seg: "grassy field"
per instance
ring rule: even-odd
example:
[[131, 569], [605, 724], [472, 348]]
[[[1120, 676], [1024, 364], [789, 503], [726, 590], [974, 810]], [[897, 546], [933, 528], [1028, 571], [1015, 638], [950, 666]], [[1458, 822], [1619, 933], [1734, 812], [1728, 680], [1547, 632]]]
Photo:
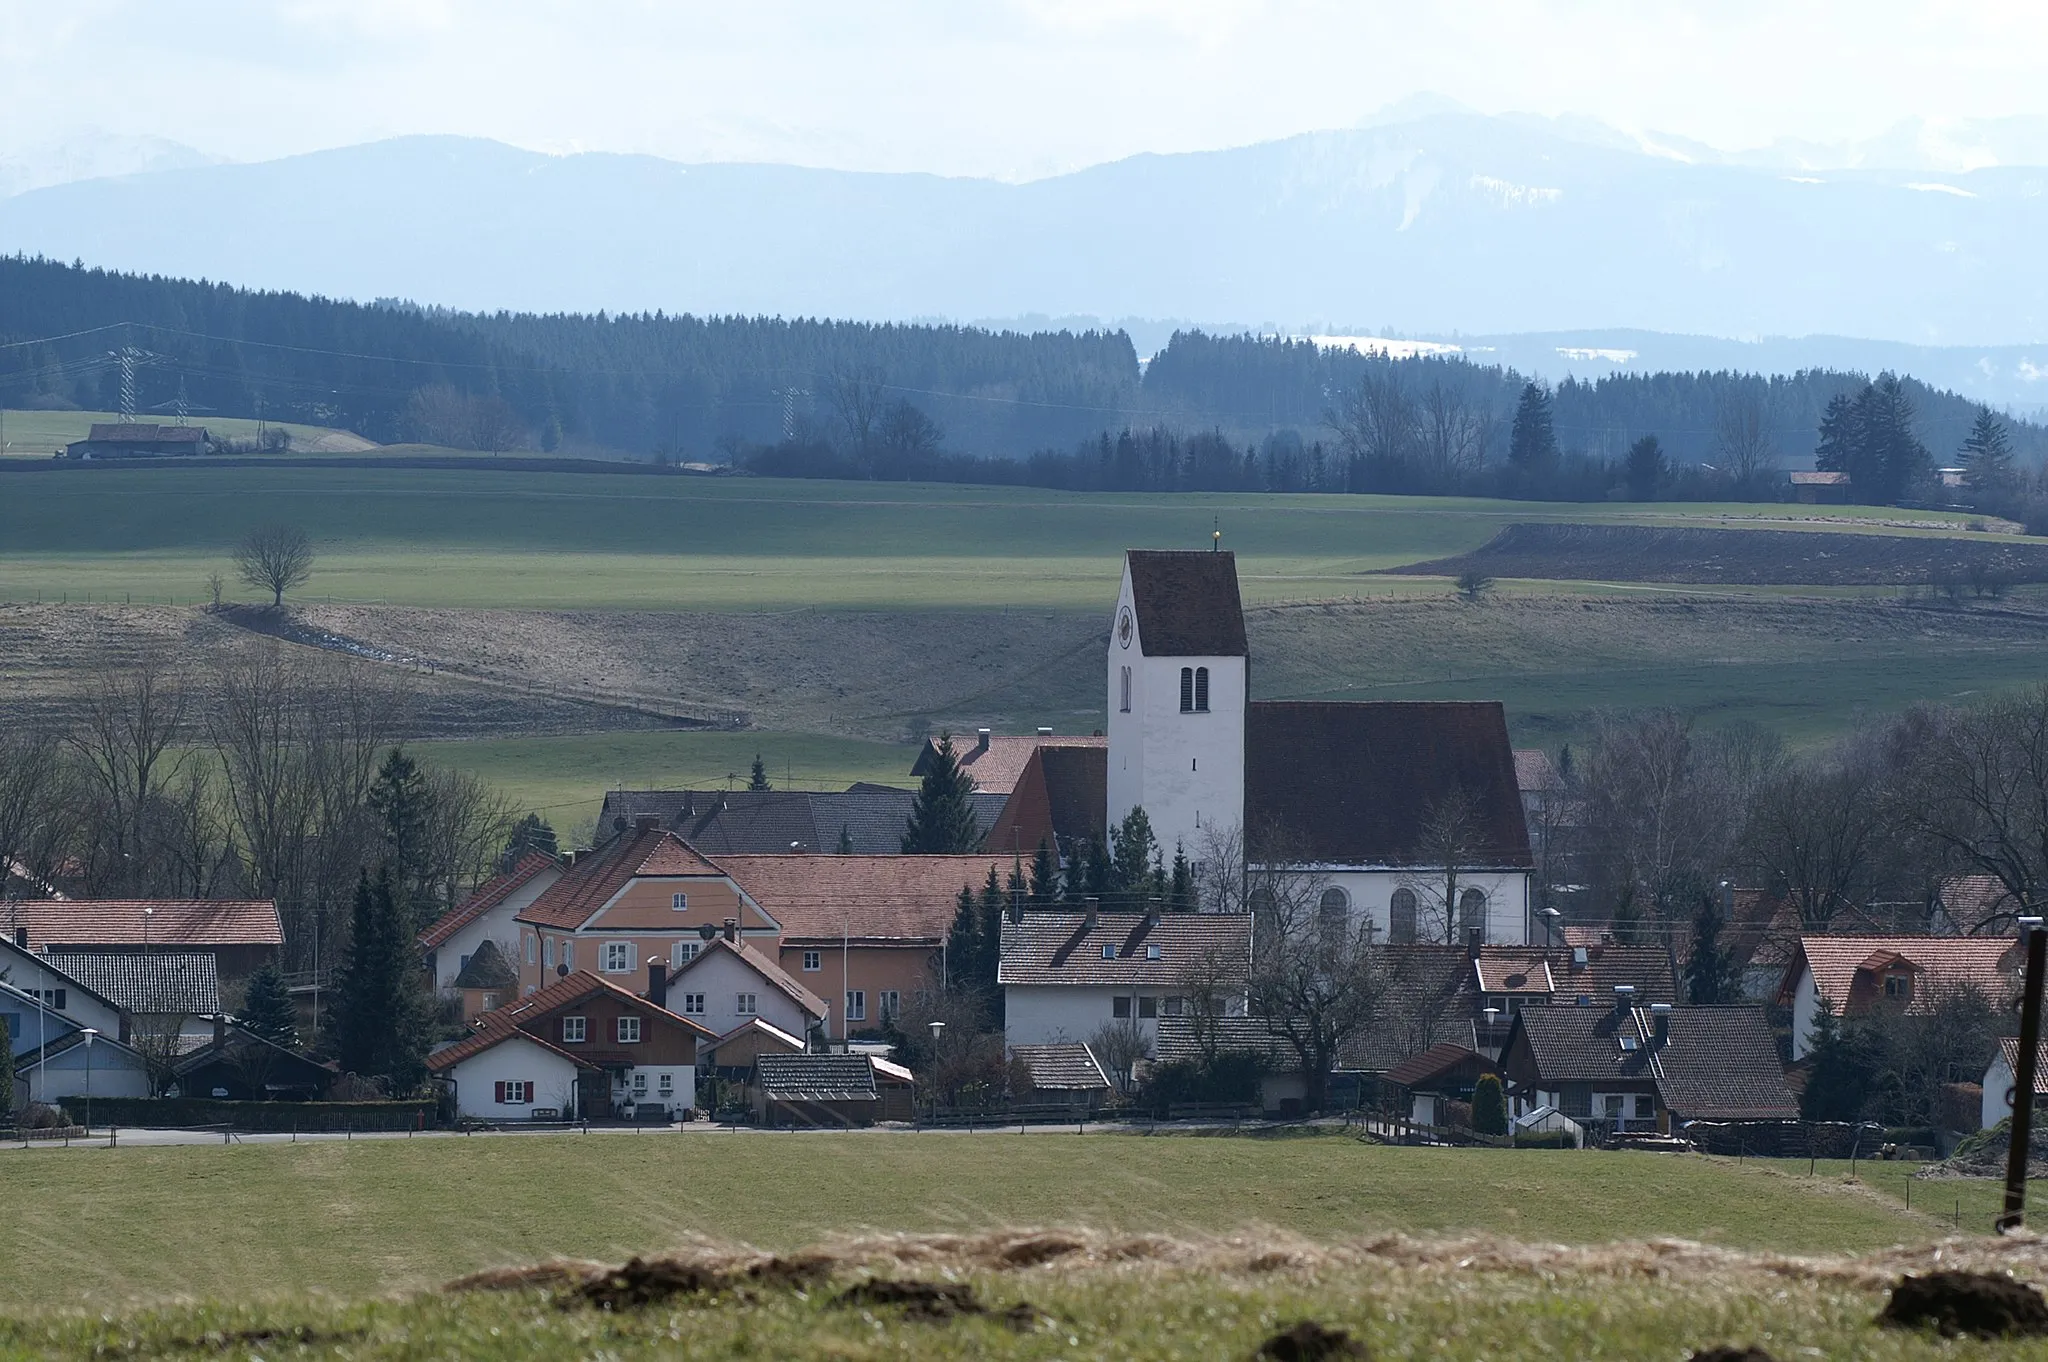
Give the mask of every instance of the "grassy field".
[[[91, 424], [121, 421], [119, 413], [84, 411], [29, 411], [10, 409], [0, 412], [0, 457], [45, 459], [66, 444], [86, 438]], [[296, 447], [343, 452], [358, 452], [376, 448], [372, 443], [350, 433], [317, 426], [272, 421], [267, 426], [289, 432]], [[188, 418], [188, 424], [204, 426], [213, 436], [244, 440], [256, 438], [260, 424], [252, 419], [210, 417], [196, 414]], [[176, 417], [165, 413], [144, 413], [136, 419], [146, 422], [171, 423]]]
[[237, 1300], [311, 1289], [348, 1296], [427, 1285], [460, 1273], [559, 1256], [617, 1259], [707, 1239], [784, 1251], [858, 1230], [974, 1232], [993, 1226], [1032, 1224], [1197, 1237], [1260, 1228], [1325, 1242], [1392, 1231], [1423, 1235], [1494, 1234], [1540, 1242], [1589, 1243], [1671, 1236], [1740, 1248], [1846, 1253], [1941, 1237], [1945, 1220], [1909, 1212], [1893, 1196], [1786, 1165], [1623, 1154], [1382, 1149], [1335, 1136], [1279, 1140], [1052, 1134], [996, 1136], [869, 1134], [779, 1136], [705, 1134], [542, 1136], [225, 1147], [0, 1151], [14, 1243], [45, 1270], [0, 1275], [0, 1306], [92, 1305], [193, 1294]]

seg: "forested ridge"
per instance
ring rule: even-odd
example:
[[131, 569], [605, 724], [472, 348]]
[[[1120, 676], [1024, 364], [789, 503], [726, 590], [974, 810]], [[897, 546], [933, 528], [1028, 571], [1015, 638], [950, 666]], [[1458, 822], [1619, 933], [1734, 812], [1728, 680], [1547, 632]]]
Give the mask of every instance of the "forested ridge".
[[[1624, 485], [1631, 448], [1656, 435], [1659, 485], [1676, 494], [1751, 478], [1758, 468], [1811, 467], [1825, 413], [1869, 386], [1868, 376], [1817, 370], [1770, 378], [1725, 372], [1630, 374], [1561, 382], [1544, 391], [1551, 445], [1515, 472], [1514, 424], [1530, 386], [1522, 374], [1465, 357], [1392, 360], [1285, 339], [1180, 333], [1143, 367], [1123, 332], [1013, 334], [952, 325], [676, 315], [465, 314], [389, 301], [367, 304], [106, 271], [19, 256], [0, 260], [0, 403], [16, 407], [117, 409], [122, 347], [133, 347], [139, 415], [255, 416], [350, 428], [372, 439], [727, 462], [784, 474], [1023, 481], [1063, 486], [1284, 488], [1404, 491], [1482, 490], [1514, 495], [1607, 495]], [[1951, 463], [1982, 413], [1970, 401], [1902, 377], [1898, 396], [1933, 465]], [[2012, 452], [2023, 466], [2048, 455], [2048, 431], [2008, 420]]]

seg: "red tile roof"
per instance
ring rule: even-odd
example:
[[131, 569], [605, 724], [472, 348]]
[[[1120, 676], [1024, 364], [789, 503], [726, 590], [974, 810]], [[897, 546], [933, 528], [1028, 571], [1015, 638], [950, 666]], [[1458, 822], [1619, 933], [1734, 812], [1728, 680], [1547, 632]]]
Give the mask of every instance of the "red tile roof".
[[528, 851], [508, 870], [485, 882], [460, 904], [435, 921], [420, 937], [421, 944], [429, 949], [439, 946], [461, 929], [500, 905], [515, 892], [541, 874], [557, 866], [556, 860], [538, 852]]
[[[1153, 920], [1140, 913], [1102, 912], [1091, 928], [1081, 912], [1026, 911], [1021, 922], [1003, 921], [998, 983], [1005, 985], [1177, 985], [1207, 953], [1216, 952], [1243, 971], [1235, 980], [1240, 984], [1249, 976], [1251, 916], [1247, 914], [1166, 913]], [[1158, 959], [1151, 958], [1151, 948], [1157, 947]]]
[[702, 1044], [715, 1040], [715, 1034], [701, 1024], [663, 1008], [596, 974], [578, 969], [545, 988], [498, 1009], [480, 1014], [473, 1034], [428, 1056], [428, 1068], [438, 1072], [516, 1036], [576, 1062], [581, 1067], [592, 1067], [587, 1058], [562, 1049], [527, 1028], [537, 1026], [564, 1009], [581, 1003], [597, 993], [608, 993], [692, 1034]]
[[1549, 965], [1542, 952], [1515, 952], [1484, 949], [1474, 964], [1477, 985], [1481, 993], [1548, 996], [1555, 991], [1555, 983]]
[[1552, 793], [1563, 790], [1565, 784], [1549, 755], [1541, 749], [1515, 749], [1513, 756], [1517, 784], [1522, 793]]
[[671, 978], [671, 988], [676, 987], [717, 951], [730, 952], [743, 961], [765, 981], [786, 995], [812, 1018], [824, 1018], [830, 1009], [825, 1001], [798, 982], [765, 954], [749, 943], [729, 941], [723, 937], [716, 937]]
[[2013, 939], [1997, 937], [1864, 936], [1809, 935], [1800, 937], [1799, 948], [1787, 972], [1784, 991], [1788, 996], [1804, 967], [1812, 970], [1818, 993], [1838, 1015], [1857, 1015], [1882, 994], [1878, 973], [1894, 960], [1909, 966], [1916, 977], [1908, 1012], [1929, 1011], [1944, 990], [1967, 986], [1981, 990], [1994, 1005], [2004, 1005], [2015, 983], [2018, 954]]
[[2023, 910], [2008, 888], [1995, 876], [1975, 874], [1951, 877], [1942, 882], [1939, 891], [1941, 907], [1958, 931], [1977, 932], [1994, 918], [2014, 918]]
[[1480, 1070], [1492, 1070], [1494, 1065], [1477, 1052], [1464, 1046], [1448, 1042], [1439, 1042], [1418, 1053], [1405, 1058], [1386, 1071], [1384, 1078], [1390, 1083], [1406, 1087], [1414, 1087], [1454, 1072], [1467, 1065], [1476, 1064]]
[[516, 921], [573, 929], [585, 923], [631, 881], [639, 877], [723, 877], [726, 872], [667, 830], [634, 828], [582, 857], [573, 867], [516, 916]]
[[983, 849], [1033, 858], [1041, 842], [1057, 854], [1086, 838], [1102, 839], [1106, 831], [1107, 746], [1061, 747], [1046, 745], [1033, 751], [1001, 811], [983, 839]]
[[[2048, 1041], [2037, 1042], [2034, 1088], [2036, 1096], [2048, 1095]], [[2017, 1076], [2020, 1050], [2018, 1037], [2004, 1037], [1999, 1042], [2000, 1052], [2009, 1071]]]
[[515, 1039], [526, 1041], [586, 1069], [596, 1068], [588, 1059], [571, 1053], [522, 1029], [501, 1011], [482, 1013], [469, 1036], [433, 1052], [425, 1060], [430, 1072], [441, 1073], [467, 1059], [483, 1053], [504, 1042]]
[[28, 928], [30, 948], [144, 946], [180, 947], [279, 946], [284, 942], [281, 922], [273, 900], [30, 900], [13, 902], [0, 909], [0, 925], [11, 934], [17, 926]]
[[915, 855], [857, 856], [784, 854], [723, 856], [719, 863], [732, 880], [782, 927], [784, 945], [840, 941], [843, 935], [856, 940], [936, 943], [948, 933], [961, 887], [982, 888], [991, 867], [1005, 885], [1015, 862], [1010, 855]]
[[[1063, 749], [1107, 748], [1107, 738], [1098, 736], [1048, 735], [1011, 736], [991, 735], [986, 748], [981, 747], [977, 735], [957, 735], [953, 736], [956, 763], [972, 779], [977, 792], [1011, 794], [1032, 757], [1041, 747]], [[937, 751], [938, 739], [928, 739], [909, 773], [922, 778]]]

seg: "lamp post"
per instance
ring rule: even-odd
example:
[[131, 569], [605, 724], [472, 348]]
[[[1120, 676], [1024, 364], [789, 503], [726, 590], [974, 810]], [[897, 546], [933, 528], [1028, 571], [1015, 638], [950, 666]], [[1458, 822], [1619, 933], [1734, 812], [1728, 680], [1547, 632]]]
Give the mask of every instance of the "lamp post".
[[86, 1027], [81, 1033], [84, 1039], [86, 1064], [86, 1086], [85, 1090], [86, 1106], [86, 1131], [89, 1139], [92, 1127], [91, 1108], [92, 1068], [92, 1047], [100, 1033], [96, 1028]]
[[[933, 1020], [927, 1024], [932, 1038], [932, 1061], [931, 1068], [935, 1081], [939, 1070], [939, 1049], [941, 1037], [947, 1024], [942, 1020]], [[938, 1104], [938, 1095], [935, 1082], [930, 1101], [932, 1107], [936, 1108]]]

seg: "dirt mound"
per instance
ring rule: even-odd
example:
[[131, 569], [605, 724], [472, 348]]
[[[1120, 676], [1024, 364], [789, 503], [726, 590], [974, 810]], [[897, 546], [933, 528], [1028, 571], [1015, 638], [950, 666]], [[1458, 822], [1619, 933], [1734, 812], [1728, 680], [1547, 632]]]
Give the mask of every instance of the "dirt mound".
[[1924, 535], [1873, 535], [1816, 531], [1535, 523], [1515, 523], [1473, 552], [1387, 570], [1396, 575], [1457, 576], [1470, 570], [1498, 578], [1737, 585], [1922, 586], [1948, 583], [1964, 594], [1991, 594], [2013, 584], [2048, 581], [2048, 543], [2002, 539], [1966, 539]]
[[2001, 1275], [1960, 1271], [1940, 1271], [1921, 1276], [1906, 1276], [1897, 1284], [1878, 1322], [1903, 1329], [1931, 1326], [1950, 1339], [1965, 1334], [1986, 1338], [2048, 1335], [2048, 1303], [2036, 1288]]
[[[1917, 1171], [1916, 1177], [1931, 1179], [1963, 1177], [1972, 1178], [2003, 1178], [2006, 1174], [2011, 1141], [2010, 1118], [1974, 1133], [1959, 1142], [1948, 1159], [1928, 1165]], [[2048, 1128], [2038, 1121], [2030, 1129], [2028, 1177], [2035, 1178], [2048, 1177]]]
[[1760, 1347], [1754, 1346], [1740, 1348], [1728, 1345], [1722, 1345], [1696, 1351], [1690, 1355], [1689, 1362], [1777, 1362], [1772, 1354]]
[[1368, 1355], [1364, 1345], [1344, 1330], [1330, 1328], [1313, 1321], [1303, 1321], [1266, 1339], [1253, 1356], [1263, 1362], [1332, 1362], [1337, 1359], [1363, 1359]]

